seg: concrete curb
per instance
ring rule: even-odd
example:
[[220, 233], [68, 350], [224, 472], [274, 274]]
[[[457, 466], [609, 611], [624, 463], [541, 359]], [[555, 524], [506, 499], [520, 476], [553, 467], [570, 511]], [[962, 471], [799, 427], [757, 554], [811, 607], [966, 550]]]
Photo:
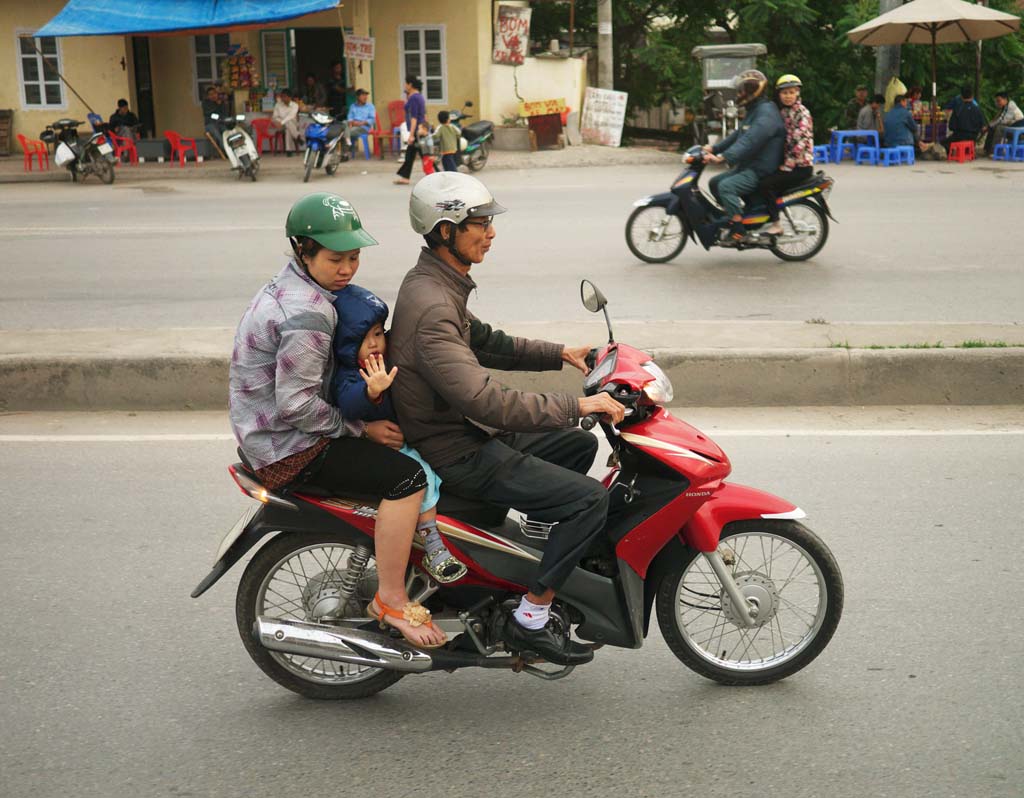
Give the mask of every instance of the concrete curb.
[[[1024, 347], [1005, 348], [949, 350], [741, 349], [737, 350], [675, 349], [655, 350], [656, 359], [675, 384], [675, 405], [719, 407], [767, 406], [956, 405], [1024, 404]], [[0, 355], [0, 411], [53, 411], [222, 409], [226, 406], [228, 357], [172, 354], [166, 356], [54, 357]], [[568, 369], [561, 372], [533, 373], [501, 372], [499, 379], [509, 387], [527, 390], [580, 393], [579, 373]]]

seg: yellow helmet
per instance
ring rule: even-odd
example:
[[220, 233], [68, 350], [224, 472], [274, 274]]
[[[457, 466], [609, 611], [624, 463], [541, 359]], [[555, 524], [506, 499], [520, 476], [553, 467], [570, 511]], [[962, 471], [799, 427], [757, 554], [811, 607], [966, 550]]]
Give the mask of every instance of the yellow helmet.
[[799, 77], [793, 74], [785, 74], [777, 79], [775, 86], [775, 91], [780, 91], [787, 88], [802, 87], [802, 82]]

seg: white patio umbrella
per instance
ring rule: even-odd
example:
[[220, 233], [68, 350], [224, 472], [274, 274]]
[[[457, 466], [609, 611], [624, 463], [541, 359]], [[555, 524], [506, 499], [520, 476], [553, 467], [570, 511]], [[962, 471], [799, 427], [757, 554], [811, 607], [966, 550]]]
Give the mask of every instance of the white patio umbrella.
[[915, 0], [850, 30], [847, 34], [853, 44], [868, 46], [916, 44], [932, 44], [932, 101], [937, 104], [936, 67], [936, 44], [972, 42], [999, 37], [1018, 31], [1022, 22], [1019, 17], [962, 0]]

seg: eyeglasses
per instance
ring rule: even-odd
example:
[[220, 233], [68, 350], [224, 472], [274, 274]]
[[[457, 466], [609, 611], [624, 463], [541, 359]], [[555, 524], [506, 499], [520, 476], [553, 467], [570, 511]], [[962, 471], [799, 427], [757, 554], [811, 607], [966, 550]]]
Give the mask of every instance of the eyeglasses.
[[464, 225], [472, 225], [481, 227], [485, 232], [492, 227], [492, 223], [493, 217], [483, 217], [478, 220], [470, 220], [468, 219], [463, 222]]

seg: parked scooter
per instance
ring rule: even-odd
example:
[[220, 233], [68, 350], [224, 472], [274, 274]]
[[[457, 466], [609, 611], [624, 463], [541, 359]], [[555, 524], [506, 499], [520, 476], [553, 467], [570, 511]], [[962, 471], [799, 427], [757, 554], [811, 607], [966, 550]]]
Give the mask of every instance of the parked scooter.
[[68, 118], [62, 118], [50, 124], [40, 135], [40, 139], [48, 144], [55, 144], [54, 161], [57, 166], [66, 167], [71, 174], [73, 182], [78, 182], [80, 175], [83, 179], [89, 175], [94, 174], [105, 184], [112, 184], [115, 178], [113, 149], [104, 131], [94, 132], [84, 144], [79, 142], [77, 127], [86, 123]]
[[[603, 484], [610, 495], [606, 534], [582, 557], [550, 608], [554, 634], [627, 649], [641, 648], [654, 615], [671, 650], [687, 667], [710, 679], [734, 686], [772, 683], [804, 668], [822, 652], [838, 626], [843, 606], [843, 580], [831, 551], [801, 520], [806, 515], [792, 503], [757, 490], [725, 482], [732, 464], [716, 443], [663, 408], [674, 399], [671, 382], [649, 354], [614, 341], [609, 322], [609, 344], [588, 354], [584, 393], [607, 392], [627, 408], [619, 429], [590, 414], [582, 420], [586, 429], [600, 423], [613, 452]], [[242, 492], [257, 500], [222, 540], [213, 568], [191, 594], [198, 598], [268, 535], [273, 536], [252, 558], [237, 587], [236, 623], [247, 653], [266, 674], [286, 688], [313, 699], [356, 699], [378, 693], [408, 674], [481, 667], [556, 679], [568, 675], [574, 666], [542, 667], [535, 652], [509, 649], [501, 636], [509, 615], [535, 578], [552, 525], [505, 515], [508, 509], [442, 494], [436, 521], [450, 552], [467, 566], [468, 574], [450, 585], [437, 585], [420, 568], [422, 549], [413, 548], [408, 577], [409, 597], [426, 605], [450, 640], [443, 648], [423, 650], [366, 618], [367, 607], [378, 589], [373, 547], [377, 507], [360, 500], [265, 488], [244, 461], [228, 468]], [[592, 312], [606, 311], [606, 300], [591, 282], [582, 281], [582, 303]]]
[[303, 182], [308, 182], [312, 171], [323, 166], [328, 176], [333, 176], [342, 162], [348, 160], [343, 141], [344, 123], [325, 113], [317, 111], [310, 114], [312, 121], [307, 127], [304, 133], [305, 142]]
[[[494, 123], [489, 121], [481, 120], [463, 127], [460, 122], [473, 116], [464, 110], [473, 106], [472, 101], [466, 101], [462, 110], [453, 109], [449, 111], [449, 120], [459, 131], [460, 136], [459, 145], [456, 161], [458, 165], [465, 165], [471, 172], [480, 171], [486, 164], [493, 137]], [[441, 158], [439, 154], [434, 160], [435, 169], [441, 170]]]
[[724, 210], [699, 188], [699, 179], [705, 168], [704, 151], [696, 146], [687, 151], [683, 160], [688, 168], [674, 180], [671, 191], [642, 198], [633, 203], [636, 208], [628, 218], [625, 231], [627, 246], [636, 257], [651, 263], [664, 263], [680, 255], [688, 239], [697, 238], [706, 249], [716, 246], [738, 249], [766, 249], [784, 261], [802, 261], [814, 257], [825, 246], [829, 231], [828, 219], [834, 219], [826, 202], [836, 181], [820, 170], [808, 181], [789, 190], [777, 200], [783, 233], [776, 235], [760, 232], [769, 222], [766, 206], [759, 195], [749, 198], [743, 221], [747, 234], [738, 244], [729, 239]]
[[[244, 126], [245, 117], [243, 113], [238, 115], [229, 115], [223, 120], [224, 129], [221, 136], [221, 149], [230, 164], [232, 169], [238, 172], [238, 178], [248, 177], [255, 183], [260, 167], [260, 155], [251, 136]], [[209, 117], [215, 121], [220, 121], [220, 114], [213, 113]]]

